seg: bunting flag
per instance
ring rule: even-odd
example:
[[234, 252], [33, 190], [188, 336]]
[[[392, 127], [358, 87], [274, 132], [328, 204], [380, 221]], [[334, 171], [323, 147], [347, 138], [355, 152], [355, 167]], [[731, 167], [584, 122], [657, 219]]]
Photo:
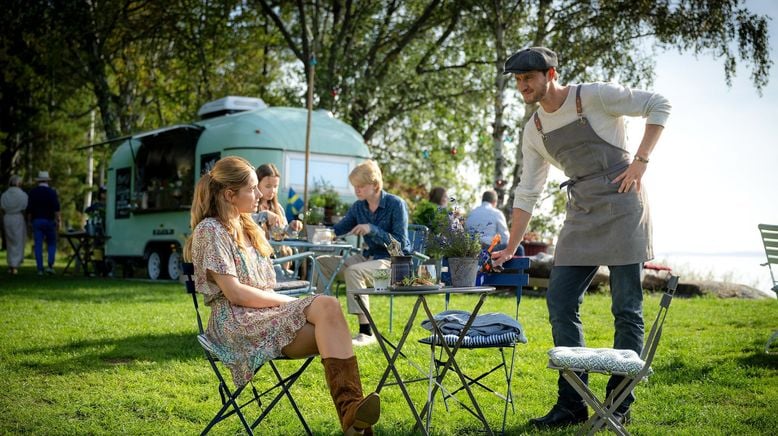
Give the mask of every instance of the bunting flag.
[[290, 187], [288, 195], [286, 208], [285, 212], [286, 212], [287, 221], [291, 222], [292, 220], [299, 219], [299, 214], [301, 213], [304, 206], [304, 202], [303, 198], [299, 195]]

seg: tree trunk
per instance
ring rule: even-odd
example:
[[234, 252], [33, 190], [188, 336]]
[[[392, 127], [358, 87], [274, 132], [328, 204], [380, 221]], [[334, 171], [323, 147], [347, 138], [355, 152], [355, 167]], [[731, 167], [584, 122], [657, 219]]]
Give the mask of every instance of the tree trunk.
[[493, 32], [494, 32], [496, 56], [495, 63], [495, 74], [493, 108], [495, 116], [492, 135], [492, 144], [494, 159], [494, 172], [492, 181], [498, 196], [498, 205], [502, 205], [505, 195], [505, 184], [497, 182], [503, 179], [503, 173], [505, 169], [504, 142], [504, 136], [506, 128], [504, 124], [503, 117], [505, 108], [504, 99], [504, 93], [507, 82], [502, 70], [503, 63], [506, 56], [505, 44], [504, 40], [505, 34], [505, 25], [502, 13], [500, 2], [495, 1], [494, 6], [494, 11]]

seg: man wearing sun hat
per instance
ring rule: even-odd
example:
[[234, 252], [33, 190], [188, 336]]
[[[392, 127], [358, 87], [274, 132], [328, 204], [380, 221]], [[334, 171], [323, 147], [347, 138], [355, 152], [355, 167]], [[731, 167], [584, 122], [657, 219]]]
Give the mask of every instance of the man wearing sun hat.
[[[34, 251], [38, 275], [55, 273], [53, 267], [56, 255], [58, 232], [61, 223], [59, 198], [55, 190], [49, 186], [50, 178], [48, 171], [39, 171], [35, 181], [39, 184], [30, 191], [27, 212], [29, 220], [32, 226], [34, 239]], [[44, 270], [43, 262], [43, 243], [45, 239], [48, 255], [48, 267]]]
[[[651, 228], [647, 198], [642, 179], [649, 162], [649, 155], [657, 143], [670, 112], [669, 100], [658, 94], [607, 83], [561, 84], [557, 82], [558, 54], [545, 47], [530, 47], [516, 52], [505, 61], [504, 74], [513, 74], [525, 104], [540, 104], [524, 129], [522, 142], [523, 162], [522, 177], [515, 191], [510, 239], [507, 249], [492, 254], [497, 265], [509, 259], [521, 240], [546, 181], [550, 164], [561, 169], [569, 179], [560, 186], [567, 190], [566, 217], [558, 238], [546, 298], [555, 346], [584, 347], [583, 327], [579, 311], [586, 291], [599, 266], [608, 266], [615, 331], [613, 348], [635, 350], [639, 355], [643, 347], [642, 289], [641, 282], [642, 264], [653, 257]], [[585, 421], [589, 413], [582, 397], [559, 375], [557, 401], [549, 413], [529, 422], [540, 427], [556, 427]], [[646, 118], [645, 132], [633, 157], [627, 149], [624, 116], [640, 116]], [[629, 421], [629, 406], [635, 398], [631, 393], [614, 414], [623, 424]], [[621, 378], [613, 376], [605, 388], [609, 393], [618, 386]]]

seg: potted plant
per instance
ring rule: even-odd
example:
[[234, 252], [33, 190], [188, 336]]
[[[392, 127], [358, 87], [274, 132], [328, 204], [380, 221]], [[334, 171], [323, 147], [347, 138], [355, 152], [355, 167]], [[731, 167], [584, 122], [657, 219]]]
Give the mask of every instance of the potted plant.
[[428, 228], [425, 244], [425, 254], [435, 261], [439, 262], [444, 257], [442, 250], [444, 243], [444, 234], [449, 228], [451, 224], [448, 211], [426, 200], [422, 200], [417, 205], [413, 215], [414, 224], [422, 224]]
[[440, 235], [441, 243], [441, 253], [448, 261], [448, 267], [452, 286], [461, 287], [474, 286], [479, 266], [478, 263], [478, 257], [481, 251], [481, 246], [479, 234], [469, 232], [457, 222], [456, 222]]
[[372, 276], [373, 282], [373, 286], [376, 291], [384, 291], [388, 289], [390, 282], [390, 269], [374, 269]]
[[338, 223], [347, 213], [350, 207], [348, 203], [343, 202], [339, 202], [335, 207], [334, 214], [331, 219], [333, 225]]
[[320, 179], [315, 182], [313, 191], [310, 198], [309, 205], [312, 207], [320, 207], [323, 211], [323, 220], [324, 224], [333, 224], [333, 216], [336, 215], [336, 210], [342, 202], [338, 193], [332, 186], [332, 185], [323, 179]]
[[323, 210], [319, 207], [313, 207], [303, 213], [302, 220], [304, 224], [307, 240], [311, 241], [315, 232], [315, 228], [321, 228], [324, 219], [324, 215]]

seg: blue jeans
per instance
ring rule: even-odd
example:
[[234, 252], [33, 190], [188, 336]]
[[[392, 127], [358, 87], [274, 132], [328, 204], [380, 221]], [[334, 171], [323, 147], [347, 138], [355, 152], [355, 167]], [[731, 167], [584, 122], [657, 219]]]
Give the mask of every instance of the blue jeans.
[[[597, 270], [598, 266], [555, 266], [552, 270], [546, 297], [553, 338], [555, 346], [585, 346], [583, 327], [580, 317], [580, 307], [583, 301], [583, 297]], [[640, 354], [643, 346], [644, 328], [642, 307], [643, 295], [641, 283], [642, 263], [618, 266], [609, 266], [610, 274], [610, 284], [612, 300], [611, 311], [614, 317], [615, 334], [613, 347], [617, 349], [630, 349]], [[558, 380], [558, 398], [557, 403], [569, 409], [577, 409], [585, 406], [583, 399], [560, 374]], [[618, 386], [623, 377], [613, 375], [608, 382], [606, 390], [608, 394]], [[624, 413], [634, 400], [634, 396], [631, 392], [618, 411]], [[584, 382], [588, 381], [587, 374], [579, 374]]]
[[57, 245], [57, 226], [55, 220], [43, 219], [38, 219], [32, 220], [32, 225], [34, 237], [34, 253], [36, 261], [37, 269], [40, 273], [44, 270], [43, 263], [43, 241], [45, 240], [47, 246], [48, 256], [48, 266], [52, 268], [55, 261]]

